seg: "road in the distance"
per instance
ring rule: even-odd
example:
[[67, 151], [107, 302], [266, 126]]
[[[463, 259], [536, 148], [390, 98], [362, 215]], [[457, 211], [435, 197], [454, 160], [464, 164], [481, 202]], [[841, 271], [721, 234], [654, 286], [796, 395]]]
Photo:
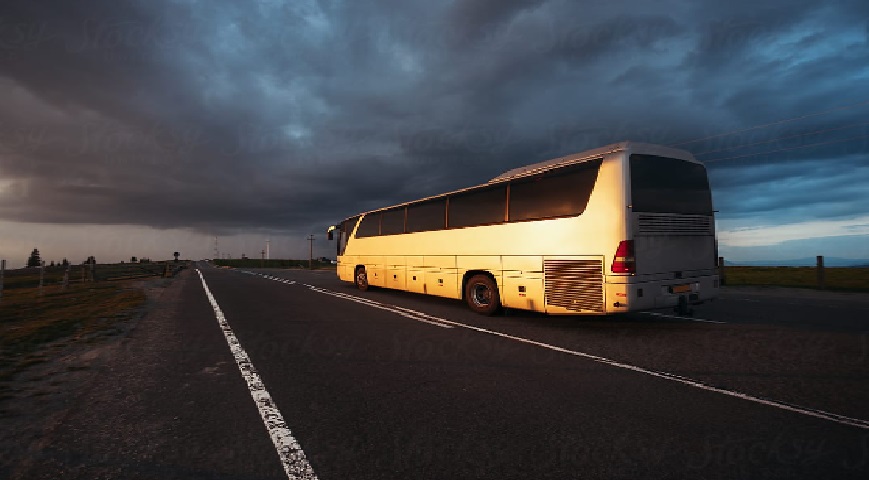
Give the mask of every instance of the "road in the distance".
[[[388, 290], [358, 291], [336, 279], [333, 271], [216, 269], [200, 263], [201, 276], [251, 364], [261, 382], [253, 396], [267, 390], [316, 475], [321, 479], [606, 478], [867, 478], [869, 468], [869, 374], [865, 295], [830, 295], [766, 289], [726, 289], [719, 301], [696, 308], [695, 319], [673, 317], [669, 312], [608, 317], [554, 317], [514, 311], [492, 318], [472, 314], [461, 302]], [[168, 289], [157, 306], [106, 361], [84, 393], [61, 414], [59, 423], [29, 448], [29, 459], [13, 467], [9, 478], [173, 478], [280, 479], [288, 477], [227, 341], [198, 273], [187, 271]]]
[[[869, 470], [869, 431], [742, 399], [464, 327], [444, 328], [311, 289], [305, 285], [408, 309], [472, 327], [574, 351], [646, 370], [680, 376], [725, 390], [863, 420], [869, 419], [869, 361], [866, 357], [866, 328], [857, 320], [867, 305], [864, 297], [852, 296], [854, 311], [824, 310], [825, 301], [728, 291], [720, 301], [697, 308], [696, 319], [727, 323], [712, 323], [643, 314], [615, 318], [553, 317], [510, 311], [504, 317], [485, 318], [471, 313], [459, 302], [387, 290], [361, 293], [336, 280], [332, 271], [264, 271], [242, 272], [204, 269], [206, 281], [321, 478], [647, 478], [651, 477], [732, 478], [862, 478]], [[826, 323], [820, 322], [813, 309], [825, 311]], [[296, 281], [290, 285], [261, 275]]]

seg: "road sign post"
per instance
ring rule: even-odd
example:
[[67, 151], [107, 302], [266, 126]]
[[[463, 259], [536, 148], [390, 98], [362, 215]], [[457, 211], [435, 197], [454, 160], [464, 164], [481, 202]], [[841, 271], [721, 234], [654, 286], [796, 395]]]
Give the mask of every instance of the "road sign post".
[[825, 289], [825, 280], [824, 257], [820, 255], [816, 257], [817, 263], [817, 284], [820, 289]]

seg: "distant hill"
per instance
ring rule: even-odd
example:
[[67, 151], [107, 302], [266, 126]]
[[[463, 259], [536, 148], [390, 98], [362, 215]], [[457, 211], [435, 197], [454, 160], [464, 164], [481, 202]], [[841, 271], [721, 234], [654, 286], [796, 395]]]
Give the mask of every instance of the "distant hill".
[[[742, 266], [816, 266], [816, 257], [807, 257], [802, 259], [780, 260], [764, 260], [742, 261], [729, 261], [725, 260], [725, 265]], [[849, 259], [834, 257], [830, 257], [824, 256], [824, 265], [828, 267], [856, 267], [869, 268], [869, 260], [865, 259]]]

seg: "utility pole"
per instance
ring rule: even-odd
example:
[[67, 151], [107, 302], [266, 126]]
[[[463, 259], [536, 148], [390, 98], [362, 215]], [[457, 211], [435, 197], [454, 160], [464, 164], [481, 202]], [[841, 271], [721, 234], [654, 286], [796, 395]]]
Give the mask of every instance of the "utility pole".
[[313, 258], [313, 245], [314, 235], [309, 235], [308, 238], [310, 248], [309, 251], [309, 269], [313, 268], [312, 264]]
[[2, 300], [2, 296], [4, 283], [5, 270], [6, 264], [6, 260], [4, 259], [5, 260], [0, 260], [0, 300]]
[[265, 260], [269, 260], [270, 258], [270, 238], [267, 238], [266, 242], [265, 255]]

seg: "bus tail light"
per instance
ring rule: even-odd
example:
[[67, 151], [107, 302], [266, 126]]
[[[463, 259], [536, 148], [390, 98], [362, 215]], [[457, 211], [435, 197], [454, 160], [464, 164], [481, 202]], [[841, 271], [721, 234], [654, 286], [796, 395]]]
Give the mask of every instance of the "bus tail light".
[[634, 250], [634, 244], [633, 240], [622, 240], [618, 246], [611, 267], [611, 271], [614, 273], [626, 273], [631, 274], [636, 272], [636, 266]]

